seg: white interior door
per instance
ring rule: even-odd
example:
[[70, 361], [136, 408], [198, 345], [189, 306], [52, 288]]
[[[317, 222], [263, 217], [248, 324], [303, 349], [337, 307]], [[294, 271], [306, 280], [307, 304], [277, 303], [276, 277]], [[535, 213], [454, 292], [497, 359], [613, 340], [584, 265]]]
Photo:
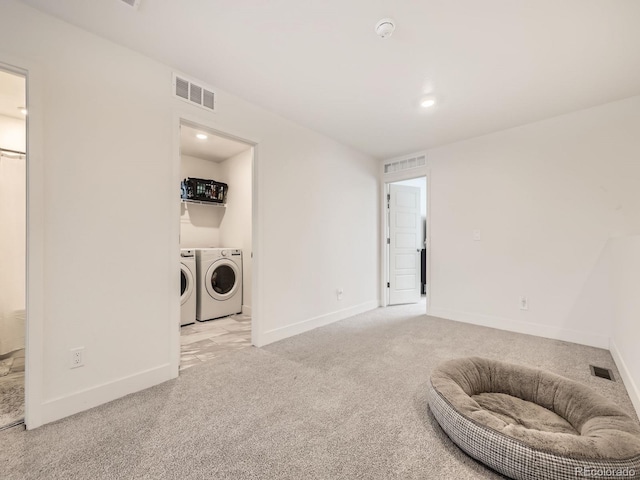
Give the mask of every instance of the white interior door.
[[390, 184], [388, 212], [389, 210], [389, 281], [388, 285], [389, 293], [389, 304], [417, 303], [421, 296], [420, 284], [421, 278], [420, 262], [421, 258], [421, 223], [420, 206], [421, 192], [419, 187]]

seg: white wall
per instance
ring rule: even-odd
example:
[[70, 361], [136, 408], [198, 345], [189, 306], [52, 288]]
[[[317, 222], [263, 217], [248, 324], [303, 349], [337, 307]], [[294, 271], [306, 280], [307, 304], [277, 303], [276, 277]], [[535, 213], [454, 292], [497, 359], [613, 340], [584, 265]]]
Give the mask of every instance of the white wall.
[[26, 152], [26, 123], [24, 119], [19, 119], [2, 115], [0, 115], [0, 147], [6, 149], [22, 152]]
[[[292, 126], [284, 136], [276, 134], [260, 143], [258, 158], [264, 160], [266, 152], [273, 152], [273, 161], [266, 165], [261, 161], [258, 206], [264, 209], [261, 217], [261, 244], [257, 253], [264, 247], [261, 266], [264, 270], [260, 287], [264, 305], [264, 339], [271, 341], [378, 306], [378, 196], [377, 163], [336, 143], [330, 143], [306, 129]], [[336, 288], [344, 289], [344, 298], [339, 301], [336, 295]]]
[[[435, 149], [427, 152], [431, 173], [431, 313], [437, 316], [608, 348], [613, 314], [613, 299], [610, 286], [610, 263], [606, 245], [610, 236], [637, 233], [640, 229], [640, 190], [636, 187], [640, 174], [640, 141], [640, 96]], [[529, 297], [529, 311], [518, 310], [520, 295]], [[481, 229], [481, 241], [473, 242], [473, 229]]]
[[[640, 114], [639, 96], [431, 150], [427, 156], [430, 170], [431, 234], [431, 315], [610, 349], [636, 408], [640, 414], [640, 357], [637, 346], [640, 341], [639, 315], [640, 261], [640, 191], [637, 187], [640, 176]], [[519, 311], [519, 295], [529, 297], [529, 311]], [[481, 242], [472, 241], [473, 229], [481, 230]]]
[[[180, 230], [180, 240], [181, 248], [212, 247], [220, 247], [220, 228], [223, 217], [226, 213], [225, 209], [216, 205], [206, 205], [186, 203], [181, 203]], [[225, 182], [220, 164], [209, 160], [190, 156], [181, 155], [180, 180], [189, 177], [211, 179], [221, 182]]]
[[611, 350], [633, 402], [637, 413], [640, 415], [640, 351], [638, 347], [640, 339], [640, 273], [640, 234], [612, 239], [611, 243], [612, 257], [613, 287], [615, 303], [615, 317], [612, 327]]
[[251, 314], [252, 276], [252, 165], [253, 153], [251, 148], [220, 163], [222, 181], [229, 185], [226, 210], [220, 226], [220, 247], [240, 248], [243, 252], [243, 313]]
[[[179, 221], [177, 149], [179, 117], [258, 142], [257, 209], [253, 272], [260, 289], [260, 305], [253, 304], [256, 336], [261, 345], [378, 305], [377, 162], [363, 154], [217, 89], [218, 112], [214, 115], [170, 96], [171, 68], [43, 14], [15, 1], [7, 0], [0, 3], [0, 63], [8, 57], [36, 67], [29, 86], [36, 92], [31, 121], [42, 127], [42, 136], [30, 136], [30, 148], [44, 152], [43, 219], [42, 314], [29, 317], [30, 343], [43, 347], [32, 349], [28, 389], [35, 394], [28, 398], [27, 426], [31, 428], [168, 379], [177, 374], [179, 305], [178, 249]], [[70, 348], [85, 346], [85, 367], [69, 370]], [[343, 286], [345, 299], [338, 301], [334, 290]]]

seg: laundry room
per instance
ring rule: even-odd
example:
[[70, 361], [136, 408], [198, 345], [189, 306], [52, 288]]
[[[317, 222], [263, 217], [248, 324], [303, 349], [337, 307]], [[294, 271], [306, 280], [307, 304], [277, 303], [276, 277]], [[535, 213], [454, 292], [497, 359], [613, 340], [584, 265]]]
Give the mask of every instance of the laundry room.
[[251, 302], [252, 168], [254, 148], [250, 144], [213, 132], [205, 127], [182, 121], [180, 128], [180, 195], [181, 327], [181, 370], [221, 356], [229, 352], [251, 346]]

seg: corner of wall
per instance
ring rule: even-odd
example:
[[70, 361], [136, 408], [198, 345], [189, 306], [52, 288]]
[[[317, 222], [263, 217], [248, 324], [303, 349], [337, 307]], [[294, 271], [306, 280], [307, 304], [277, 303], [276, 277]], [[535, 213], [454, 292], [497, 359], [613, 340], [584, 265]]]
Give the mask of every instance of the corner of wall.
[[612, 252], [612, 280], [615, 310], [610, 345], [610, 351], [621, 375], [637, 414], [640, 418], [640, 355], [637, 349], [637, 340], [640, 335], [640, 327], [637, 321], [640, 310], [640, 300], [637, 294], [640, 284], [640, 235], [626, 235], [610, 239], [610, 244]]
[[260, 344], [257, 346], [264, 346], [274, 342], [318, 328], [350, 317], [362, 313], [378, 308], [379, 304], [379, 300], [373, 300], [340, 310], [334, 311], [326, 314], [300, 321], [296, 323], [266, 331], [260, 337]]
[[637, 415], [640, 417], [640, 390], [636, 384], [627, 365], [622, 356], [613, 339], [611, 339], [609, 349], [616, 365], [619, 371], [630, 398], [632, 402]]
[[502, 330], [529, 335], [575, 343], [594, 347], [607, 349], [609, 346], [609, 337], [590, 332], [580, 331], [573, 329], [558, 327], [536, 323], [520, 321], [512, 319], [489, 315], [458, 311], [452, 309], [431, 307], [429, 315], [450, 320]]

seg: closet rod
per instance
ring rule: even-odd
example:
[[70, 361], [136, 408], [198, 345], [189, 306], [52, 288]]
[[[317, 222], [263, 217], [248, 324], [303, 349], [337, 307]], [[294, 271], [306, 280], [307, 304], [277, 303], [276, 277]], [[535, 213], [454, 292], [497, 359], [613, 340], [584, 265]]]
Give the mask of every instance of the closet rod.
[[0, 152], [6, 152], [15, 154], [26, 155], [26, 153], [24, 152], [17, 151], [15, 150], [7, 149], [0, 147]]

